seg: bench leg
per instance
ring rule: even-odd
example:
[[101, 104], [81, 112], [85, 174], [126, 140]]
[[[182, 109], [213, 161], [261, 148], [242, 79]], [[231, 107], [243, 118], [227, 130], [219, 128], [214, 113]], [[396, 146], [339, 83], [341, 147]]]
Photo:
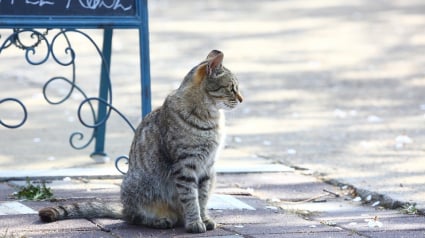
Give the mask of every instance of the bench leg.
[[[99, 98], [109, 102], [108, 98], [109, 89], [109, 87], [112, 87], [110, 80], [110, 64], [111, 60], [112, 38], [113, 32], [112, 28], [105, 28], [103, 35], [103, 47], [102, 51], [103, 55], [101, 70], [101, 74], [99, 90]], [[109, 161], [109, 158], [105, 151], [105, 138], [107, 119], [106, 121], [94, 129], [95, 141], [95, 148], [94, 152], [89, 156], [98, 163], [104, 163]], [[98, 105], [97, 122], [102, 119], [106, 117], [107, 111], [107, 105], [99, 101]]]

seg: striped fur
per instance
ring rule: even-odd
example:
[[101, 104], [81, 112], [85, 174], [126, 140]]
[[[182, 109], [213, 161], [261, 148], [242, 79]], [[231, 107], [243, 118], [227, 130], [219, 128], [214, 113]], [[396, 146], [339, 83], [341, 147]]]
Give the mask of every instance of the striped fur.
[[222, 140], [222, 131], [224, 120], [222, 109], [232, 109], [243, 100], [238, 89], [238, 82], [234, 75], [222, 65], [223, 55], [220, 51], [213, 50], [202, 63], [196, 66], [187, 74], [179, 88], [169, 95], [162, 106], [147, 115], [137, 129], [131, 146], [129, 158], [129, 169], [123, 180], [121, 187], [121, 200], [122, 206], [114, 204], [91, 202], [93, 203], [74, 204], [42, 209], [39, 213], [42, 221], [52, 221], [60, 219], [82, 217], [103, 217], [122, 218], [130, 223], [144, 225], [159, 228], [170, 228], [180, 224], [185, 226], [187, 232], [198, 233], [214, 229], [216, 224], [207, 214], [207, 203], [215, 180], [214, 161]]

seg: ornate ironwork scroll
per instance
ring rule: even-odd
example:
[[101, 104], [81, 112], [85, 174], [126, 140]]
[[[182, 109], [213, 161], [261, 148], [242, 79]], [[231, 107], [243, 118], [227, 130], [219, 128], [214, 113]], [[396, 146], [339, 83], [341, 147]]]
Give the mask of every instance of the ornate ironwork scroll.
[[23, 112], [23, 119], [18, 124], [12, 125], [7, 123], [0, 119], [0, 125], [1, 125], [7, 128], [14, 129], [20, 127], [26, 122], [28, 113], [27, 112], [25, 105], [19, 100], [15, 98], [5, 98], [0, 100], [0, 106], [2, 103], [11, 102], [9, 101], [15, 102], [22, 108]]
[[[14, 46], [24, 51], [26, 62], [32, 65], [40, 65], [51, 59], [56, 63], [62, 66], [66, 66], [71, 68], [71, 77], [57, 76], [51, 78], [43, 85], [43, 95], [46, 101], [52, 105], [58, 105], [63, 103], [69, 99], [74, 92], [80, 93], [84, 99], [79, 105], [77, 112], [78, 118], [81, 124], [86, 127], [92, 129], [92, 133], [84, 143], [85, 135], [81, 132], [75, 132], [70, 135], [69, 142], [72, 148], [79, 150], [86, 148], [96, 139], [95, 129], [105, 125], [112, 112], [117, 113], [129, 126], [134, 132], [135, 128], [125, 116], [116, 108], [112, 105], [112, 87], [110, 77], [109, 66], [110, 60], [106, 60], [104, 54], [97, 44], [89, 35], [82, 31], [74, 29], [59, 29], [58, 32], [48, 29], [43, 32], [35, 29], [19, 29], [15, 28], [12, 33], [6, 38], [0, 46], [0, 53], [10, 47]], [[106, 93], [106, 97], [89, 97], [82, 88], [78, 86], [76, 79], [76, 72], [75, 51], [68, 36], [70, 33], [80, 35], [90, 43], [95, 49], [98, 55], [102, 60], [102, 69], [105, 73], [106, 77], [102, 77], [102, 88]], [[12, 125], [0, 120], [1, 125], [11, 129], [20, 127], [27, 121], [27, 111], [23, 102], [18, 99], [9, 97], [9, 98], [0, 99], [0, 104], [8, 102], [15, 102], [22, 108], [24, 115], [20, 123]], [[69, 84], [69, 89], [63, 98], [54, 100], [48, 93], [48, 88], [53, 84], [59, 82]], [[82, 112], [84, 107], [88, 107], [93, 122], [88, 122], [82, 118]], [[127, 159], [127, 164], [129, 159], [125, 156], [120, 156], [116, 161], [115, 165], [120, 172], [125, 173], [119, 168], [119, 164], [123, 164], [123, 160]], [[107, 109], [104, 114], [96, 113], [94, 102], [97, 102], [97, 106]], [[57, 47], [59, 39], [66, 43], [64, 48]], [[59, 57], [59, 54], [65, 54], [66, 58]], [[78, 140], [81, 144], [77, 145]], [[27, 39], [23, 40], [24, 36]]]
[[[3, 41], [0, 34], [0, 57], [2, 51], [10, 47], [14, 46], [25, 51], [25, 60], [32, 65], [40, 65], [50, 59], [63, 66], [69, 66], [72, 70], [72, 77], [56, 76], [46, 82], [43, 88], [43, 94], [47, 102], [54, 105], [63, 103], [75, 92], [82, 94], [84, 99], [80, 104], [78, 112], [80, 122], [85, 126], [93, 129], [92, 135], [86, 141], [82, 132], [76, 132], [70, 135], [70, 145], [77, 149], [84, 149], [95, 140], [95, 151], [91, 157], [107, 155], [103, 152], [106, 122], [113, 111], [118, 113], [121, 117], [125, 118], [117, 109], [112, 106], [112, 89], [109, 77], [110, 52], [112, 35], [112, 29], [138, 29], [139, 44], [141, 101], [141, 117], [147, 115], [151, 110], [150, 71], [148, 8], [147, 0], [124, 0], [108, 2], [104, 1], [90, 1], [90, 3], [82, 1], [4, 1], [0, 1], [0, 28], [13, 29], [13, 33]], [[96, 49], [102, 60], [99, 97], [88, 97], [81, 88], [77, 85], [75, 77], [75, 52], [68, 38], [69, 33], [79, 34], [86, 38]], [[49, 86], [56, 82], [64, 82], [69, 85], [69, 90], [65, 96], [59, 100], [53, 100], [47, 93]], [[27, 111], [25, 105], [17, 98], [0, 99], [0, 103], [16, 103], [24, 110], [24, 116], [21, 122], [17, 124], [13, 124], [0, 120], [0, 125], [10, 128], [17, 128], [23, 125], [27, 118]], [[76, 29], [104, 29], [104, 41], [102, 52], [90, 36]], [[60, 59], [54, 46], [58, 39], [64, 39], [67, 45], [63, 50], [67, 59]], [[82, 108], [88, 106], [93, 123], [86, 122], [82, 119], [81, 112]], [[116, 164], [129, 159], [122, 156], [116, 159]], [[30, 41], [23, 40], [25, 34]], [[97, 105], [97, 113], [94, 107], [95, 101]], [[76, 141], [84, 141], [78, 146]], [[34, 30], [39, 28], [47, 30], [44, 31]], [[134, 130], [130, 123], [125, 119], [129, 126]], [[51, 30], [59, 28], [59, 32]], [[124, 172], [116, 166], [118, 170]]]

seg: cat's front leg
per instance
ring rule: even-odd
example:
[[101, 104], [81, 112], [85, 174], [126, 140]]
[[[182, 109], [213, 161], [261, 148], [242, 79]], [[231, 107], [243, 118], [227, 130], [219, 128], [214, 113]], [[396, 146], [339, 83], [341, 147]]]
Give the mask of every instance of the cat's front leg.
[[215, 179], [215, 175], [216, 174], [212, 173], [210, 175], [206, 175], [202, 177], [201, 176], [199, 180], [198, 191], [198, 195], [200, 210], [200, 214], [201, 218], [205, 225], [207, 230], [212, 230], [216, 228], [216, 224], [208, 215], [207, 203], [211, 193], [212, 188], [214, 184]]
[[198, 188], [196, 176], [192, 174], [185, 173], [181, 170], [178, 170], [174, 173], [175, 177], [175, 184], [178, 194], [179, 201], [183, 210], [184, 215], [185, 219], [185, 228], [187, 232], [194, 233], [202, 233], [207, 231], [206, 227], [200, 216], [200, 210], [198, 198]]

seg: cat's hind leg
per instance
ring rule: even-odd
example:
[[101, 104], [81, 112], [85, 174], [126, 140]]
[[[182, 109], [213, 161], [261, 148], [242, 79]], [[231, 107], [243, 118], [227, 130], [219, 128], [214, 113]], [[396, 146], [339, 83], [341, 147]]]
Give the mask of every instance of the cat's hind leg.
[[124, 211], [127, 215], [126, 217], [128, 222], [132, 224], [138, 225], [142, 225], [155, 228], [162, 229], [166, 229], [175, 227], [179, 220], [177, 213], [165, 203], [157, 202], [149, 206], [145, 206], [142, 208], [137, 210], [127, 209]]

